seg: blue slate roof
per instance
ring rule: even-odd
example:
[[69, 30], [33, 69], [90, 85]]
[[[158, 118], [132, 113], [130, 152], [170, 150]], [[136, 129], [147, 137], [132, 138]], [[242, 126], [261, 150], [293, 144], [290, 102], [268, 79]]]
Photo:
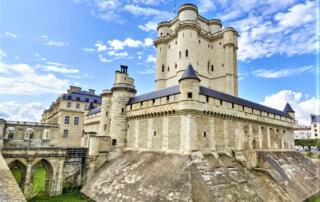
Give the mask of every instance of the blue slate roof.
[[89, 115], [90, 115], [101, 112], [101, 108], [95, 108], [91, 110], [86, 114]]
[[287, 103], [283, 111], [289, 113], [290, 112], [294, 112], [294, 111], [290, 105], [291, 104]]
[[311, 115], [311, 122], [314, 123], [320, 123], [320, 115]]
[[[247, 100], [234, 96], [230, 95], [211, 89], [201, 86], [200, 87], [200, 94], [222, 100], [228, 102], [259, 110], [277, 115], [285, 117], [291, 117], [286, 112], [275, 109], [256, 103]], [[156, 91], [150, 93], [144, 94], [130, 98], [128, 105], [158, 98], [176, 94], [180, 93], [180, 87], [181, 86], [178, 85]]]
[[150, 100], [158, 98], [163, 97], [180, 93], [180, 87], [181, 86], [177, 85], [175, 86], [174, 86], [167, 88], [156, 91], [151, 92], [146, 94], [144, 94], [130, 98], [128, 105], [144, 101], [149, 100]]
[[182, 76], [179, 80], [180, 81], [184, 79], [198, 79], [196, 80], [200, 81], [199, 77], [198, 77], [196, 72], [191, 64], [189, 64], [185, 70]]
[[95, 95], [89, 92], [85, 91], [81, 91], [79, 92], [74, 92], [68, 93], [62, 96], [63, 99], [65, 100], [69, 100], [85, 102], [91, 102], [101, 104], [101, 97], [97, 95]]
[[219, 99], [236, 104], [248, 107], [270, 113], [281, 116], [288, 117], [289, 117], [288, 113], [275, 109], [256, 103], [250, 101], [234, 96], [230, 95], [211, 89], [201, 86], [200, 87], [200, 94]]

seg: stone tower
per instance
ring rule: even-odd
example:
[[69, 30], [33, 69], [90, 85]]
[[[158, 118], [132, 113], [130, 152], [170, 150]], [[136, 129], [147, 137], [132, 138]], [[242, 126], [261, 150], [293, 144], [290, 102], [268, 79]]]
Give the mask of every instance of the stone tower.
[[[128, 68], [127, 66], [121, 65], [121, 70], [115, 72], [115, 82], [111, 90], [112, 94], [111, 98], [110, 117], [111, 120], [110, 125], [110, 134], [112, 145], [116, 151], [120, 151], [124, 148], [126, 143], [127, 125], [126, 110], [126, 106], [128, 102], [131, 97], [135, 96], [136, 92], [133, 79], [129, 77], [127, 70]], [[106, 114], [102, 114], [102, 116], [104, 115]]]
[[197, 7], [192, 4], [183, 4], [178, 11], [178, 16], [169, 21], [159, 23], [157, 28], [158, 36], [154, 42], [157, 52], [156, 63], [156, 77], [155, 84], [157, 90], [172, 86], [177, 84], [187, 66], [191, 63], [197, 72], [203, 86], [236, 96], [238, 95], [237, 57], [237, 50], [238, 46], [237, 41], [238, 34], [234, 28], [228, 27], [222, 29], [222, 25], [220, 20], [214, 19], [209, 20], [199, 15]]

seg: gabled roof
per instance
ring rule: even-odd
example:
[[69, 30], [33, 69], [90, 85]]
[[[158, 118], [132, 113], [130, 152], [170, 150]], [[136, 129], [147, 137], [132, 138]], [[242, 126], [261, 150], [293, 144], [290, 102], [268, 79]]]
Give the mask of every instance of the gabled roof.
[[294, 112], [294, 111], [290, 105], [291, 104], [287, 103], [283, 111], [289, 113], [290, 112]]
[[198, 79], [196, 80], [200, 81], [199, 77], [198, 77], [196, 72], [191, 64], [189, 64], [185, 70], [182, 76], [179, 80], [179, 82], [184, 79]]

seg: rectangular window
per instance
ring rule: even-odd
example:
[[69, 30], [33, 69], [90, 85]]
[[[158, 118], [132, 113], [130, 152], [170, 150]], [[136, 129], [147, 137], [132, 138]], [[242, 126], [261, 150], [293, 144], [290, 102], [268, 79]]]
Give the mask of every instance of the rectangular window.
[[192, 93], [190, 91], [188, 94], [188, 98], [192, 99]]
[[65, 124], [69, 124], [70, 118], [69, 116], [65, 116], [65, 121], [64, 122]]
[[67, 108], [71, 108], [71, 102], [68, 102], [67, 104]]
[[74, 125], [78, 125], [79, 123], [79, 117], [75, 117], [74, 120]]
[[209, 96], [206, 96], [206, 102], [209, 102]]
[[80, 109], [80, 104], [78, 102], [76, 105], [76, 109]]
[[168, 102], [170, 100], [170, 96], [167, 96], [166, 99]]
[[112, 139], [112, 146], [118, 145], [117, 144], [117, 140], [116, 139]]
[[107, 124], [104, 124], [104, 130], [107, 130]]
[[63, 138], [68, 138], [68, 130], [66, 128], [63, 132]]

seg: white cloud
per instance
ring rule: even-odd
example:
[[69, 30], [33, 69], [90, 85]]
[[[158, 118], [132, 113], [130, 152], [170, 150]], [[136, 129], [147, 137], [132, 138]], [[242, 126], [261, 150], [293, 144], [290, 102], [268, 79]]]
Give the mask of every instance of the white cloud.
[[139, 71], [139, 74], [145, 75], [150, 74], [154, 74], [155, 73], [154, 69], [150, 68], [146, 69], [145, 69], [141, 71]]
[[69, 45], [70, 44], [62, 41], [57, 41], [49, 40], [49, 37], [46, 35], [42, 35], [41, 38], [45, 41], [46, 41], [45, 45], [52, 46], [60, 47], [64, 47]]
[[153, 45], [153, 40], [150, 38], [145, 38], [144, 40], [144, 44], [147, 48], [148, 47]]
[[297, 120], [299, 124], [304, 125], [310, 125], [310, 114], [319, 114], [320, 106], [320, 99], [318, 99], [314, 97], [312, 97], [308, 99], [302, 99], [304, 98], [303, 93], [289, 90], [283, 90], [269, 96], [266, 96], [264, 100], [261, 104], [281, 110], [283, 110], [287, 102], [288, 103], [289, 103], [295, 111], [295, 115]]
[[118, 8], [121, 4], [122, 3], [118, 0], [99, 0], [95, 1], [95, 2], [97, 6], [100, 10], [112, 10]]
[[199, 11], [202, 12], [209, 12], [207, 11], [211, 10], [215, 9], [215, 5], [213, 1], [214, 0], [200, 0], [199, 5]]
[[64, 47], [69, 45], [70, 44], [60, 41], [48, 41], [46, 44], [46, 45], [51, 46]]
[[83, 51], [86, 52], [91, 53], [95, 51], [95, 49], [91, 48], [83, 48]]
[[172, 17], [172, 13], [166, 12], [168, 11], [163, 11], [156, 9], [148, 7], [143, 7], [136, 5], [131, 5], [129, 4], [124, 6], [124, 10], [125, 10], [132, 14], [136, 16], [153, 16], [161, 18], [168, 18]]
[[146, 62], [151, 63], [155, 63], [156, 61], [156, 57], [153, 55], [148, 55], [148, 57], [146, 61]]
[[39, 102], [23, 103], [18, 103], [15, 101], [7, 101], [3, 102], [0, 102], [0, 118], [3, 118], [7, 120], [18, 121], [23, 121], [36, 122], [40, 121], [42, 112], [45, 108], [43, 104]]
[[277, 20], [279, 24], [280, 25], [285, 27], [294, 26], [298, 26], [302, 24], [308, 23], [316, 20], [316, 16], [315, 13], [316, 5], [315, 7], [316, 2], [314, 1], [308, 1], [304, 4], [299, 4], [292, 7], [291, 7], [287, 13], [282, 13], [282, 12], [275, 15], [275, 20]]
[[67, 80], [56, 77], [55, 75], [51, 73], [45, 74], [41, 74], [36, 71], [36, 68], [31, 66], [27, 64], [6, 64], [0, 63], [0, 72], [3, 72], [0, 76], [0, 94], [8, 94], [31, 95], [36, 95], [48, 93], [58, 94], [65, 91], [69, 85], [69, 81]]
[[5, 36], [17, 39], [18, 37], [15, 33], [11, 32], [7, 32], [6, 31]]
[[0, 60], [5, 57], [6, 57], [6, 53], [2, 50], [0, 48]]
[[147, 38], [143, 40], [145, 41], [135, 40], [130, 38], [124, 39], [126, 40], [121, 41], [117, 39], [109, 40], [108, 43], [110, 45], [111, 49], [116, 50], [122, 50], [127, 47], [133, 48], [144, 47], [142, 46], [148, 47], [152, 45], [153, 44], [153, 40], [151, 38]]
[[101, 54], [99, 54], [98, 57], [100, 61], [100, 62], [105, 63], [113, 61], [112, 59], [108, 59]]
[[45, 65], [41, 66], [41, 69], [45, 71], [56, 72], [56, 73], [69, 74], [75, 74], [80, 72], [79, 69], [73, 68], [68, 67], [68, 65], [62, 64], [61, 63], [51, 62], [50, 61]]
[[134, 0], [131, 2], [138, 4], [151, 5], [155, 6], [153, 5], [157, 5], [165, 3], [167, 0]]
[[97, 47], [97, 52], [101, 52], [106, 50], [107, 48], [108, 47], [101, 42], [102, 41], [97, 41], [95, 44], [96, 49]]
[[258, 69], [253, 71], [252, 74], [257, 77], [266, 78], [280, 78], [289, 76], [299, 74], [310, 71], [316, 71], [316, 68], [313, 66], [306, 66], [297, 68], [279, 69], [269, 69], [271, 70], [263, 69]]
[[156, 31], [157, 25], [157, 23], [152, 21], [147, 22], [145, 25], [139, 25], [138, 27], [142, 30], [147, 32], [152, 31]]
[[[259, 2], [254, 2], [258, 5], [253, 4], [247, 7], [252, 9], [248, 13], [242, 12], [242, 18], [227, 23], [227, 25], [235, 26], [240, 35], [239, 40], [238, 58], [242, 61], [268, 57], [275, 55], [285, 55], [289, 56], [298, 55], [306, 53], [313, 53], [319, 50], [319, 37], [316, 31], [316, 20], [317, 12], [315, 2], [308, 1], [294, 5], [288, 9], [286, 6], [291, 5], [295, 2], [292, 0], [280, 3], [273, 0], [270, 0], [263, 3]], [[267, 10], [271, 8], [274, 8], [272, 12]]]
[[128, 57], [128, 53], [126, 51], [122, 52], [118, 52], [111, 50], [113, 51], [109, 51], [108, 54], [110, 56], [118, 57], [119, 58], [123, 58]]

